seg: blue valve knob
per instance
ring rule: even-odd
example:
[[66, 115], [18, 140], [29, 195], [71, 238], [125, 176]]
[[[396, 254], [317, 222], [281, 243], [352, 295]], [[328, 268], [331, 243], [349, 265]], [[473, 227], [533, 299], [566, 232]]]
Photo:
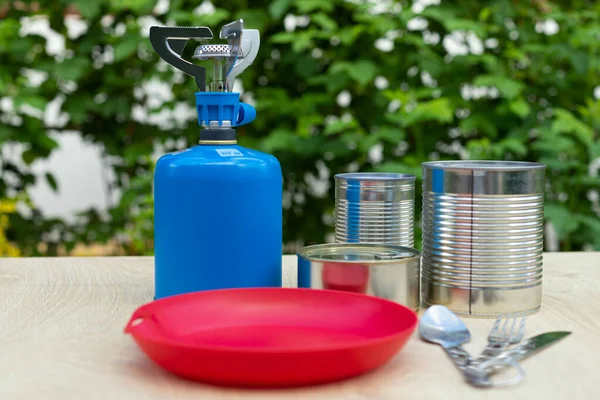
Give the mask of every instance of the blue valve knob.
[[210, 126], [210, 122], [218, 122], [219, 127], [223, 125], [223, 121], [230, 121], [232, 127], [239, 126], [252, 122], [256, 117], [256, 112], [255, 108], [248, 104], [239, 101], [240, 94], [232, 92], [196, 92], [195, 94], [199, 125]]
[[240, 109], [238, 117], [238, 121], [236, 122], [236, 126], [244, 125], [249, 123], [253, 121], [256, 117], [256, 109], [252, 106], [248, 104], [241, 102], [240, 103]]

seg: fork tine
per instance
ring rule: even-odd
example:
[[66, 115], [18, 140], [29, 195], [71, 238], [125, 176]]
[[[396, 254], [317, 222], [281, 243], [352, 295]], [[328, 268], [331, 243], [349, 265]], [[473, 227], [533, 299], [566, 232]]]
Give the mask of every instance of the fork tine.
[[519, 332], [519, 337], [521, 340], [524, 336], [525, 332], [525, 324], [526, 318], [524, 315], [521, 319], [520, 323]]
[[514, 344], [520, 342], [523, 338], [524, 336], [525, 324], [526, 317], [521, 317], [520, 319], [515, 316], [513, 324], [513, 327], [508, 338], [511, 344]]
[[502, 334], [504, 337], [508, 337], [509, 333], [508, 329], [508, 325], [511, 318], [510, 315], [506, 315], [504, 318], [504, 322], [502, 330]]
[[514, 335], [516, 334], [515, 329], [517, 322], [517, 318], [518, 317], [514, 316], [510, 319], [512, 319], [512, 324], [510, 330], [510, 336]]
[[498, 335], [499, 331], [500, 324], [502, 319], [502, 317], [498, 317], [495, 321], [493, 326], [489, 333], [488, 337]]

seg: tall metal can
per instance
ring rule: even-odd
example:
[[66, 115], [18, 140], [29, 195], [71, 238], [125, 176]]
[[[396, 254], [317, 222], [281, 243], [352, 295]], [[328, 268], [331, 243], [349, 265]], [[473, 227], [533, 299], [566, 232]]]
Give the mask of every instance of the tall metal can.
[[254, 108], [241, 102], [239, 93], [232, 92], [233, 78], [251, 63], [258, 50], [258, 31], [244, 29], [242, 20], [224, 26], [220, 34], [220, 38], [227, 38], [228, 44], [198, 46], [193, 58], [213, 61], [213, 79], [207, 92], [204, 80], [204, 69], [178, 57], [188, 39], [211, 39], [213, 33], [206, 27], [151, 27], [150, 38], [155, 49], [163, 59], [196, 79], [199, 91], [195, 94], [198, 122], [201, 127], [199, 144], [191, 148], [162, 156], [157, 162], [154, 179], [155, 275], [155, 298], [211, 289], [250, 287], [282, 287], [282, 173], [278, 160], [270, 155], [237, 145], [235, 127], [251, 122], [256, 115]]
[[410, 247], [414, 247], [414, 195], [415, 176], [406, 174], [361, 172], [357, 173], [345, 173], [335, 175], [335, 242], [342, 243], [389, 244]]
[[506, 313], [530, 314], [536, 312], [541, 305], [544, 219], [544, 189], [545, 165], [537, 163], [504, 161], [440, 161], [423, 163], [423, 233], [421, 297], [423, 306], [442, 304], [458, 314], [485, 317], [491, 317]]

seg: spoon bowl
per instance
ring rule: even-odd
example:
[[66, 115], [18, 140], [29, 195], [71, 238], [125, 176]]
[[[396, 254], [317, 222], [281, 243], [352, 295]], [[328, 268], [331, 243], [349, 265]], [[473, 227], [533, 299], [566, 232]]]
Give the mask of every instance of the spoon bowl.
[[438, 344], [447, 349], [456, 347], [469, 342], [471, 337], [468, 329], [464, 322], [445, 306], [439, 305], [433, 305], [425, 311], [420, 321], [418, 329], [421, 336], [426, 341]]

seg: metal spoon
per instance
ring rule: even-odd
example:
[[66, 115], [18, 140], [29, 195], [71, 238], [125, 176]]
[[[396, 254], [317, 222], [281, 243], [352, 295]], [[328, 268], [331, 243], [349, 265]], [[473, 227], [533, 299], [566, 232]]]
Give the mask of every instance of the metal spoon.
[[[435, 305], [427, 309], [421, 318], [419, 325], [419, 333], [424, 340], [429, 342], [438, 344], [445, 350], [459, 370], [461, 370], [466, 380], [471, 384], [478, 387], [501, 386], [513, 385], [521, 381], [524, 375], [522, 368], [514, 361], [509, 359], [497, 360], [489, 360], [490, 362], [477, 366], [470, 365], [472, 360], [468, 352], [463, 349], [462, 345], [469, 342], [471, 337], [470, 332], [462, 320], [446, 307], [439, 305]], [[486, 369], [499, 363], [516, 368], [519, 374], [503, 383], [492, 382]]]

